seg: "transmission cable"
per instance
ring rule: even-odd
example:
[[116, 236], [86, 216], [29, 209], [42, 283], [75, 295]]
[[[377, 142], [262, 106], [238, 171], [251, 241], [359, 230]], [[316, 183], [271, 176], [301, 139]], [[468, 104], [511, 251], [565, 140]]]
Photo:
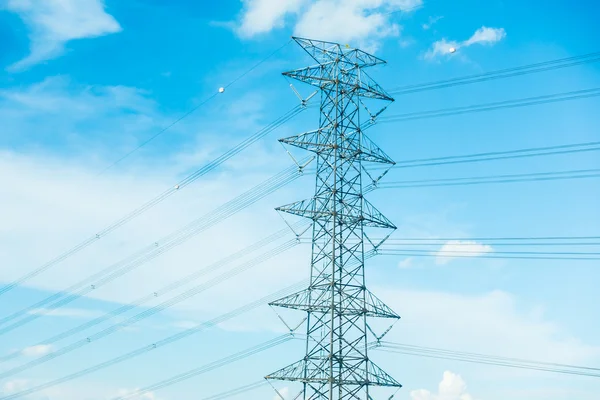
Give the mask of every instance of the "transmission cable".
[[[207, 321], [151, 344], [134, 350], [112, 359], [51, 381], [1, 399], [0, 400], [7, 400], [37, 392], [78, 378], [122, 362], [146, 353], [157, 348], [162, 347], [188, 337], [194, 334], [215, 326], [235, 317], [293, 293], [305, 287], [310, 282], [307, 278], [272, 294], [271, 294]], [[378, 254], [374, 251], [369, 251], [364, 254], [364, 259], [370, 259]], [[353, 265], [358, 264], [357, 260], [351, 260], [348, 265]]]
[[385, 349], [386, 352], [410, 355], [432, 358], [461, 361], [474, 363], [541, 371], [600, 378], [600, 368], [595, 368], [580, 366], [527, 360], [516, 358], [499, 357], [474, 353], [459, 352], [441, 349], [385, 342], [382, 342], [381, 345], [373, 344], [369, 347], [373, 349]]
[[[504, 151], [469, 154], [450, 156], [416, 159], [399, 161], [391, 168], [398, 169], [456, 164], [487, 161], [522, 158], [555, 155], [569, 154], [594, 151], [600, 151], [600, 142], [586, 142], [584, 143], [576, 143], [545, 147], [529, 148]], [[390, 167], [376, 166], [372, 170], [381, 169], [386, 169]]]
[[577, 170], [563, 171], [545, 172], [522, 174], [498, 175], [471, 177], [450, 178], [444, 179], [413, 180], [377, 183], [377, 189], [432, 187], [455, 186], [489, 184], [526, 182], [541, 181], [569, 180], [576, 179], [596, 178], [600, 177], [600, 169], [588, 169], [584, 170]]
[[561, 260], [566, 261], [596, 261], [600, 260], [600, 257], [594, 257], [592, 253], [577, 253], [578, 256], [561, 256], [555, 253], [540, 253], [540, 255], [503, 255], [506, 253], [494, 252], [498, 255], [478, 252], [458, 251], [455, 253], [451, 253], [448, 251], [441, 251], [425, 253], [420, 250], [400, 249], [378, 249], [378, 255], [412, 257], [429, 257], [452, 258], [475, 258], [498, 259], [538, 260], [553, 260], [557, 261]]
[[303, 280], [286, 288], [245, 305], [200, 324], [146, 346], [141, 347], [117, 357], [65, 376], [30, 388], [25, 390], [0, 399], [1, 400], [9, 400], [31, 394], [78, 378], [133, 358], [188, 337], [192, 335], [218, 325], [230, 319], [269, 303], [292, 293], [307, 284], [307, 280]]
[[8, 284], [0, 289], [0, 296], [8, 292], [24, 282], [38, 275], [70, 257], [142, 214], [200, 178], [200, 177], [213, 170], [254, 143], [279, 127], [303, 111], [306, 108], [300, 105], [293, 108], [281, 117], [244, 140], [234, 147], [201, 168], [191, 174], [180, 182], [148, 202], [119, 219], [69, 250]]
[[[0, 329], [0, 336], [12, 330], [38, 318], [45, 313], [68, 304], [86, 294], [116, 279], [177, 246], [219, 222], [270, 194], [301, 176], [298, 172], [297, 167], [293, 166], [286, 169], [208, 214], [197, 219], [183, 228], [144, 248], [133, 255], [104, 269], [99, 272], [72, 285], [68, 288], [26, 308], [1, 319], [0, 325], [5, 324], [25, 314], [24, 318], [10, 325]], [[42, 312], [30, 313], [30, 311], [38, 309], [44, 305]], [[48, 306], [52, 301], [56, 302]]]
[[[167, 387], [216, 369], [265, 351], [288, 342], [294, 338], [293, 334], [288, 333], [275, 338], [258, 345], [236, 353], [224, 358], [211, 363], [188, 371], [156, 383], [147, 386], [141, 389], [136, 390], [128, 394], [111, 400], [123, 400], [138, 396]], [[238, 389], [235, 394], [240, 393], [240, 389]], [[257, 387], [257, 384], [253, 384], [252, 387]]]
[[424, 238], [392, 238], [397, 240], [414, 241], [428, 241], [432, 240], [443, 241], [517, 241], [540, 240], [548, 240], [552, 241], [557, 240], [600, 240], [600, 236], [542, 236], [536, 237], [533, 236], [529, 237], [446, 237]]
[[[98, 175], [101, 175], [139, 150], [180, 122], [192, 114], [220, 94], [216, 92], [206, 98], [190, 110], [159, 131], [158, 132], [141, 143], [135, 148], [116, 160], [101, 171]], [[257, 68], [284, 48], [291, 43], [292, 39], [285, 43], [285, 44], [278, 48], [238, 76], [222, 88], [226, 89], [230, 87]]]
[[267, 385], [267, 383], [264, 379], [259, 381], [246, 385], [213, 395], [200, 399], [201, 400], [221, 400], [229, 398], [239, 394], [245, 393], [254, 390], [263, 386]]
[[254, 258], [199, 285], [193, 287], [159, 304], [130, 317], [123, 321], [110, 326], [85, 338], [74, 342], [50, 353], [8, 370], [0, 373], [0, 379], [4, 379], [13, 375], [24, 371], [69, 353], [86, 345], [97, 341], [154, 315], [206, 291], [264, 262], [289, 250], [299, 243], [295, 240], [290, 240]]
[[409, 85], [397, 87], [389, 91], [390, 94], [397, 94], [401, 95], [431, 90], [441, 89], [445, 88], [482, 82], [543, 72], [581, 65], [594, 63], [600, 61], [600, 52], [594, 52], [586, 54], [536, 63], [493, 71], [480, 74], [469, 75], [455, 78], [419, 84]]
[[[367, 171], [410, 168], [456, 164], [489, 161], [544, 156], [569, 154], [596, 151], [600, 151], [600, 142], [591, 142], [573, 143], [553, 146], [526, 148], [495, 152], [488, 152], [457, 155], [404, 160], [396, 162], [393, 166], [383, 166], [377, 165], [369, 167]], [[307, 168], [306, 173], [315, 173], [315, 168]]]
[[[224, 267], [239, 259], [288, 235], [290, 231], [287, 227], [245, 248], [203, 268], [193, 272], [155, 291], [137, 299], [112, 311], [84, 323], [78, 326], [58, 334], [39, 342], [33, 346], [52, 345], [59, 341], [74, 335], [99, 324], [145, 304], [160, 297], [164, 297], [167, 294], [183, 286], [191, 283], [208, 274]], [[12, 352], [0, 358], [0, 362], [4, 362], [15, 358], [24, 352], [23, 350]], [[298, 228], [304, 225], [300, 222], [293, 225], [292, 228]]]
[[[381, 123], [397, 122], [420, 119], [459, 115], [463, 114], [490, 111], [502, 109], [522, 107], [574, 100], [600, 96], [600, 88], [589, 89], [532, 97], [466, 106], [426, 111], [392, 115], [379, 117], [377, 121]], [[371, 123], [371, 126], [376, 123]]]

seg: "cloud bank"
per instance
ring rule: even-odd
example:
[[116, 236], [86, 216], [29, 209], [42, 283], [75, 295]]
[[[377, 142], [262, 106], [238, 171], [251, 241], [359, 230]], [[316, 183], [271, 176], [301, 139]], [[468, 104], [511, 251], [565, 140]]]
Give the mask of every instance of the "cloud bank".
[[105, 12], [104, 0], [7, 0], [1, 8], [18, 14], [30, 30], [30, 55], [7, 68], [11, 71], [20, 71], [44, 61], [58, 57], [65, 52], [65, 44], [71, 40], [97, 37], [121, 31], [121, 27], [114, 17]]

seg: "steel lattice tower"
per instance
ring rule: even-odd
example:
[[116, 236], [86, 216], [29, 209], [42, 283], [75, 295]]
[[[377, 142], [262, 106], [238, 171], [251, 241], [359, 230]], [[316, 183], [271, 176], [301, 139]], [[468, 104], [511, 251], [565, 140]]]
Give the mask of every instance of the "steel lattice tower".
[[[397, 228], [363, 197], [363, 179], [369, 174], [362, 163], [379, 163], [393, 165], [393, 161], [364, 134], [364, 129], [374, 118], [364, 102], [370, 99], [392, 102], [392, 98], [364, 72], [365, 68], [386, 63], [380, 59], [357, 49], [352, 49], [334, 43], [298, 38], [293, 39], [316, 61], [317, 65], [283, 73], [288, 77], [310, 84], [320, 90], [320, 124], [317, 130], [280, 140], [280, 142], [301, 148], [315, 153], [317, 166], [315, 194], [312, 198], [277, 208], [280, 211], [308, 218], [313, 220], [311, 272], [310, 284], [307, 289], [275, 301], [271, 305], [308, 312], [307, 323], [306, 354], [303, 359], [266, 377], [271, 380], [295, 381], [303, 384], [303, 398], [312, 400], [355, 399], [370, 400], [369, 386], [402, 387], [399, 383], [370, 360], [368, 356], [368, 318], [375, 317], [396, 319], [401, 318], [366, 289], [364, 267], [366, 245], [373, 244], [367, 235], [369, 228], [380, 228], [392, 231]], [[368, 111], [369, 117], [361, 121], [361, 114]]]

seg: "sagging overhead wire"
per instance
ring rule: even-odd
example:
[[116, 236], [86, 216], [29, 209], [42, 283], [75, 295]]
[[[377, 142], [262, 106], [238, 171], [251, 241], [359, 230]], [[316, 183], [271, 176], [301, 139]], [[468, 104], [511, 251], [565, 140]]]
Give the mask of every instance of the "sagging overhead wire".
[[[195, 271], [179, 279], [133, 301], [116, 309], [70, 329], [48, 338], [35, 344], [34, 346], [49, 345], [53, 345], [59, 341], [79, 333], [83, 331], [143, 305], [156, 299], [161, 298], [177, 289], [194, 282], [204, 276], [227, 266], [233, 262], [240, 259], [289, 235], [291, 230], [284, 228], [247, 247], [224, 258], [205, 267]], [[19, 357], [23, 351], [14, 351], [0, 358], [0, 362], [4, 362]], [[301, 228], [305, 223], [300, 222], [293, 225], [293, 228]]]
[[[178, 341], [217, 325], [238, 316], [285, 296], [294, 293], [309, 284], [309, 280], [305, 279], [283, 289], [271, 294], [207, 321], [151, 344], [139, 348], [107, 361], [98, 364], [43, 384], [30, 388], [26, 390], [1, 399], [0, 400], [8, 400], [38, 392], [45, 389], [67, 382], [136, 357], [156, 349]], [[365, 259], [372, 258], [378, 254], [374, 251], [365, 252]], [[348, 265], [355, 265], [357, 260], [351, 260]]]
[[4, 379], [69, 353], [91, 343], [93, 343], [125, 328], [141, 321], [206, 291], [238, 275], [255, 267], [268, 260], [285, 252], [298, 245], [297, 240], [290, 240], [256, 257], [209, 280], [191, 288], [161, 303], [128, 318], [121, 322], [112, 325], [88, 336], [38, 358], [0, 373], [0, 379]]
[[542, 240], [546, 241], [569, 240], [600, 240], [600, 236], [539, 236], [537, 237], [532, 236], [528, 237], [441, 237], [423, 238], [425, 237], [417, 238], [391, 238], [388, 240], [415, 241], [444, 241], [442, 242], [451, 241], [510, 241], [514, 242], [529, 241], [538, 241]]
[[[489, 161], [513, 159], [578, 153], [596, 151], [600, 151], [600, 142], [592, 142], [574, 143], [552, 146], [525, 148], [504, 151], [486, 152], [470, 154], [425, 158], [398, 161], [392, 168], [398, 169], [446, 165], [468, 163]], [[377, 167], [371, 169], [382, 169], [385, 167]]]
[[481, 364], [524, 369], [565, 374], [600, 378], [600, 368], [554, 363], [535, 361], [516, 358], [501, 357], [475, 353], [461, 352], [436, 348], [417, 346], [398, 343], [385, 342], [371, 344], [370, 348], [384, 350], [388, 353], [396, 353], [424, 357], [467, 362]]
[[491, 111], [502, 109], [525, 107], [544, 104], [590, 98], [596, 97], [600, 96], [600, 88], [588, 89], [540, 96], [516, 99], [490, 103], [478, 104], [467, 106], [441, 109], [419, 112], [415, 112], [385, 116], [379, 118], [377, 122], [382, 123], [398, 122], [421, 119], [461, 115], [464, 114]]
[[101, 175], [121, 162], [163, 134], [177, 124], [194, 113], [209, 102], [215, 98], [226, 89], [230, 87], [250, 73], [291, 43], [291, 39], [280, 47], [275, 50], [257, 63], [252, 66], [216, 92], [204, 99], [197, 105], [188, 111], [168, 125], [160, 130], [155, 134], [144, 141], [132, 150], [113, 162], [102, 170], [98, 175]]
[[485, 253], [470, 251], [459, 251], [454, 252], [448, 251], [429, 251], [406, 249], [393, 249], [383, 248], [377, 251], [379, 255], [392, 256], [415, 257], [465, 258], [504, 259], [532, 260], [575, 261], [600, 261], [599, 253], [586, 253], [580, 252], [573, 255], [561, 254], [566, 252], [498, 252]]
[[200, 324], [168, 337], [160, 340], [156, 342], [139, 348], [112, 359], [62, 377], [27, 389], [2, 398], [0, 400], [10, 400], [31, 394], [78, 378], [109, 367], [149, 352], [156, 349], [178, 341], [215, 326], [242, 314], [250, 311], [268, 303], [290, 294], [302, 288], [308, 281], [304, 280], [272, 294], [252, 302]]
[[[104, 269], [91, 276], [80, 281], [65, 289], [19, 311], [0, 319], [1, 326], [24, 315], [24, 318], [0, 329], [0, 335], [4, 334], [38, 318], [44, 314], [69, 303], [130, 272], [149, 261], [182, 244], [194, 236], [202, 232], [277, 190], [301, 176], [296, 167], [289, 167], [234, 199], [222, 205], [212, 212], [193, 221], [184, 227], [159, 240], [152, 243], [131, 256]], [[43, 312], [33, 313], [29, 312], [43, 307]]]
[[377, 189], [392, 189], [430, 187], [440, 187], [506, 183], [512, 183], [542, 181], [569, 180], [577, 179], [600, 178], [600, 169], [588, 169], [584, 170], [557, 171], [549, 172], [543, 172], [523, 174], [511, 174], [452, 178], [440, 179], [416, 180], [397, 181], [377, 183]]
[[[208, 364], [188, 371], [145, 387], [120, 397], [111, 400], [124, 400], [140, 396], [144, 394], [164, 388], [205, 373], [230, 364], [281, 345], [295, 338], [293, 334], [285, 334], [260, 344], [236, 353], [224, 358]], [[261, 385], [256, 384], [248, 385], [243, 389], [239, 388], [231, 394], [237, 394], [249, 390], [248, 387], [256, 388]]]
[[[181, 182], [110, 225], [62, 254], [5, 286], [0, 289], [0, 296], [13, 289], [17, 286], [38, 275], [82, 250], [164, 200], [218, 166], [289, 120], [306, 108], [300, 105], [295, 107], [273, 122], [215, 160], [189, 176]], [[571, 95], [570, 97], [558, 98], [553, 97], [558, 95], [542, 96], [538, 97], [521, 99], [519, 104], [507, 104], [507, 102], [493, 103], [461, 108], [436, 110], [417, 113], [401, 114], [394, 116], [382, 117], [383, 122], [389, 122], [413, 119], [454, 115], [458, 113], [488, 111], [500, 108], [519, 107], [550, 102], [572, 100], [577, 98], [592, 97], [598, 95], [591, 92], [580, 91], [564, 93], [562, 95]], [[516, 102], [520, 100], [512, 100]]]
[[390, 90], [388, 93], [401, 95], [431, 90], [433, 90], [494, 80], [526, 75], [554, 70], [581, 65], [595, 63], [600, 61], [600, 52], [592, 52], [587, 54], [535, 63], [478, 74], [469, 75], [455, 78], [424, 83], [397, 87]]
[[232, 389], [207, 397], [200, 399], [201, 400], [221, 400], [235, 396], [244, 393], [248, 392], [267, 385], [267, 383], [264, 379], [247, 385], [245, 385]]
[[187, 186], [194, 182], [202, 176], [213, 170], [257, 141], [281, 126], [304, 110], [305, 108], [299, 105], [290, 110], [282, 116], [244, 140], [234, 147], [201, 168], [191, 174], [180, 182], [126, 215], [70, 249], [46, 263], [11, 282], [0, 289], [0, 296], [5, 294], [21, 284], [35, 277], [86, 248], [117, 229], [160, 203]]

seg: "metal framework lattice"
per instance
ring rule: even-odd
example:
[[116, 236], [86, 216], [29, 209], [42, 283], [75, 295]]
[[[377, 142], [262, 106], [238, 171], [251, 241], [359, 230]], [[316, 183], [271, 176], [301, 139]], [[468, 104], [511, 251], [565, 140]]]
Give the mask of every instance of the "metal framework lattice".
[[[302, 394], [305, 400], [329, 399], [370, 399], [369, 386], [402, 387], [399, 383], [370, 360], [368, 356], [368, 317], [396, 319], [401, 318], [366, 288], [364, 270], [365, 244], [369, 245], [367, 230], [375, 228], [393, 231], [396, 227], [363, 197], [363, 177], [368, 173], [363, 163], [379, 163], [393, 165], [393, 161], [364, 134], [364, 126], [374, 118], [364, 102], [371, 99], [384, 101], [386, 105], [394, 100], [364, 72], [365, 68], [386, 63], [380, 59], [363, 51], [334, 43], [298, 38], [293, 39], [316, 61], [317, 65], [284, 73], [288, 77], [307, 83], [318, 88], [321, 94], [319, 129], [279, 141], [316, 153], [317, 166], [315, 194], [312, 198], [277, 208], [280, 211], [308, 218], [313, 220], [311, 272], [310, 284], [307, 289], [275, 301], [270, 305], [301, 310], [308, 312], [307, 323], [306, 354], [303, 359], [267, 376], [266, 379], [299, 382], [303, 384]], [[368, 111], [369, 118], [361, 121], [361, 114]]]

